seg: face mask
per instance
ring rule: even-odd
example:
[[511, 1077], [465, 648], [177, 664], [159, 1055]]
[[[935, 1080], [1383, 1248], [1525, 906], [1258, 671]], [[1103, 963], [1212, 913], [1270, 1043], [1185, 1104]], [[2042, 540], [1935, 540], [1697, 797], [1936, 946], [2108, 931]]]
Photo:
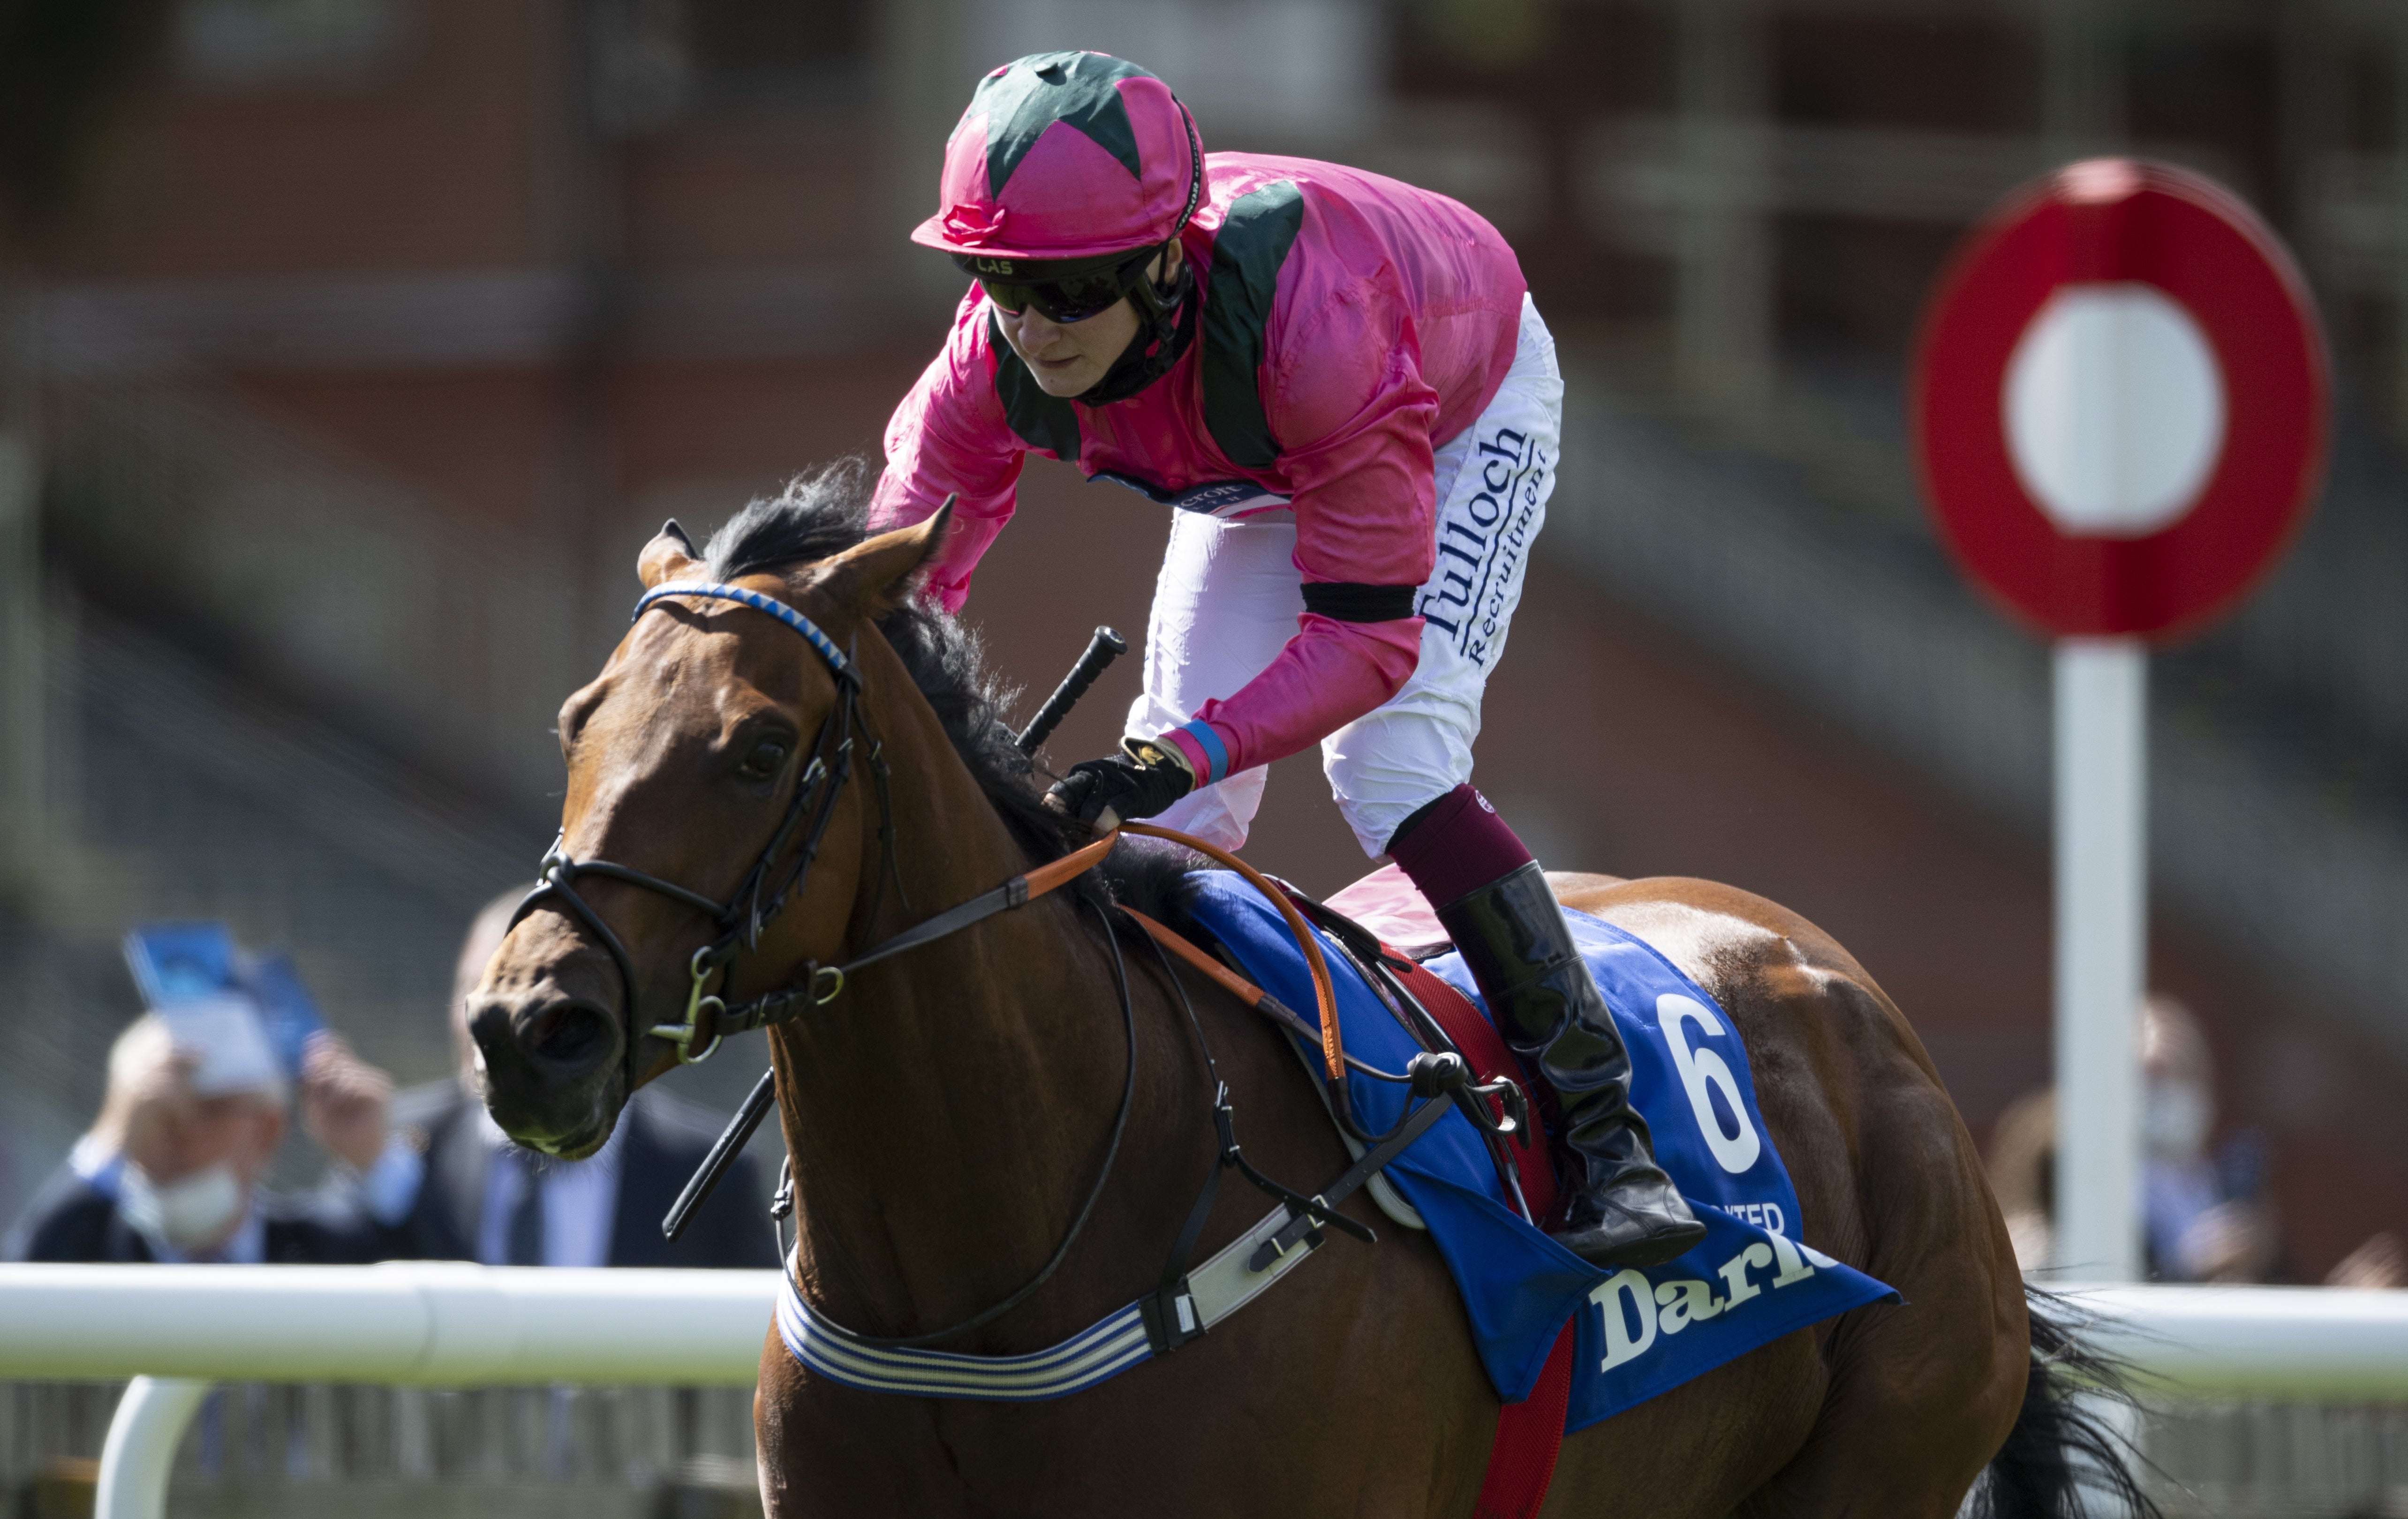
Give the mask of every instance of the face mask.
[[2146, 1086], [2143, 1117], [2143, 1137], [2150, 1151], [2172, 1158], [2192, 1158], [2202, 1153], [2213, 1121], [2212, 1099], [2203, 1087], [2188, 1082], [2151, 1082]]
[[167, 1183], [153, 1183], [139, 1168], [129, 1164], [123, 1170], [119, 1208], [128, 1225], [145, 1236], [159, 1240], [180, 1252], [206, 1248], [218, 1244], [230, 1233], [247, 1206], [247, 1195], [231, 1165], [222, 1162]]

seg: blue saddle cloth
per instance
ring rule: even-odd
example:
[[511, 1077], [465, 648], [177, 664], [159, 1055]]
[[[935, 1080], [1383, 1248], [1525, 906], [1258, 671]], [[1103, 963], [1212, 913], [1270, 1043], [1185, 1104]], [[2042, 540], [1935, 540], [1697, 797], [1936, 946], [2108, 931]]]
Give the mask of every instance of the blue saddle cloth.
[[[1656, 1156], [1709, 1230], [1702, 1244], [1663, 1267], [1609, 1272], [1592, 1267], [1522, 1220], [1504, 1194], [1481, 1137], [1459, 1112], [1441, 1119], [1386, 1169], [1391, 1182], [1420, 1213], [1458, 1285], [1483, 1364], [1503, 1401], [1527, 1397], [1566, 1320], [1579, 1315], [1567, 1431], [1607, 1418], [1799, 1327], [1872, 1302], [1900, 1300], [1896, 1290], [1805, 1245], [1798, 1197], [1757, 1113], [1746, 1049], [1712, 998], [1641, 939], [1587, 914], [1567, 911], [1574, 935], [1631, 1052], [1634, 1100], [1651, 1126]], [[1254, 982], [1310, 1020], [1316, 1012], [1308, 971], [1279, 912], [1232, 872], [1194, 873], [1184, 905], [1199, 925], [1226, 944]], [[1400, 1072], [1418, 1048], [1326, 937], [1346, 1051], [1384, 1069]], [[1408, 1102], [1404, 1087], [1352, 1074], [1349, 1093], [1359, 1122], [1376, 1133], [1394, 1126]], [[1459, 954], [1448, 953], [1426, 967], [1480, 1002]]]

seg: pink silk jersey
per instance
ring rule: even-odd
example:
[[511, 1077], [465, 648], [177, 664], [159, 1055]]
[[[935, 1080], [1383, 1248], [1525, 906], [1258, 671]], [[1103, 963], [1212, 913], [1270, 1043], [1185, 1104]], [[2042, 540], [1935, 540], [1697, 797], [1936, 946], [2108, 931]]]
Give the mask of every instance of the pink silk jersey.
[[[928, 569], [924, 591], [951, 612], [962, 608], [978, 560], [1011, 515], [1024, 455], [1041, 452], [1176, 507], [1232, 518], [1291, 509], [1297, 531], [1295, 562], [1304, 583], [1417, 589], [1431, 574], [1435, 551], [1434, 450], [1476, 421], [1512, 364], [1526, 284], [1512, 249], [1485, 221], [1452, 199], [1360, 170], [1302, 159], [1218, 152], [1207, 157], [1207, 191], [1181, 242], [1197, 283], [1197, 336], [1168, 374], [1132, 397], [1093, 408], [1045, 395], [1003, 339], [979, 285], [966, 293], [947, 343], [893, 414], [885, 435], [886, 470], [874, 494], [870, 525], [880, 531], [922, 521], [957, 492], [953, 526]], [[1208, 781], [1298, 752], [1388, 700], [1416, 667], [1421, 618], [1352, 622], [1309, 610], [1274, 664], [1229, 698], [1209, 702], [1172, 738]]]

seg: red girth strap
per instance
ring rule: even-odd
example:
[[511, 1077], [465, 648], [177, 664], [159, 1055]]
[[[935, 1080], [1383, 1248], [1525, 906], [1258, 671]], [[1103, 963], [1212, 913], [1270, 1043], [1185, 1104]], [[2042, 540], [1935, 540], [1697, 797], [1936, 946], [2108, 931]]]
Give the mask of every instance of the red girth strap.
[[[1537, 1124], [1535, 1092], [1522, 1067], [1478, 1008], [1455, 987], [1384, 943], [1390, 969], [1439, 1025], [1473, 1068], [1475, 1082], [1485, 1084], [1509, 1076], [1532, 1096], [1532, 1123]], [[1533, 1134], [1530, 1145], [1506, 1145], [1514, 1161], [1521, 1190], [1534, 1221], [1543, 1225], [1557, 1199], [1557, 1183], [1542, 1134]]]
[[[1501, 1407], [1485, 1476], [1475, 1507], [1475, 1519], [1535, 1519], [1551, 1485], [1569, 1406], [1577, 1324], [1566, 1322], [1531, 1392], [1523, 1402]], [[1492, 1025], [1463, 994], [1402, 953], [1383, 945], [1395, 974], [1454, 1042], [1483, 1085], [1508, 1075], [1531, 1091], [1526, 1073]], [[1325, 1057], [1334, 1075], [1342, 1071], [1333, 991], [1316, 941], [1284, 895], [1232, 856], [1167, 829], [1140, 824], [1126, 829], [1177, 839], [1237, 868], [1281, 910], [1308, 959], [1320, 1006]], [[1162, 946], [1251, 1006], [1261, 1007], [1267, 999], [1261, 990], [1170, 929], [1133, 910], [1125, 910]], [[1557, 1185], [1542, 1132], [1529, 1145], [1509, 1145], [1525, 1201], [1541, 1224], [1551, 1215], [1557, 1197]]]
[[[1475, 1508], [1475, 1519], [1533, 1519], [1547, 1495], [1560, 1448], [1571, 1383], [1577, 1324], [1569, 1320], [1560, 1331], [1539, 1379], [1526, 1401], [1501, 1407], [1488, 1465]], [[1391, 969], [1452, 1039], [1474, 1070], [1475, 1081], [1484, 1083], [1507, 1074], [1531, 1089], [1523, 1068], [1489, 1022], [1457, 988], [1390, 948]], [[1558, 1189], [1542, 1130], [1526, 1146], [1509, 1144], [1523, 1193], [1534, 1218], [1542, 1225], [1554, 1211]]]

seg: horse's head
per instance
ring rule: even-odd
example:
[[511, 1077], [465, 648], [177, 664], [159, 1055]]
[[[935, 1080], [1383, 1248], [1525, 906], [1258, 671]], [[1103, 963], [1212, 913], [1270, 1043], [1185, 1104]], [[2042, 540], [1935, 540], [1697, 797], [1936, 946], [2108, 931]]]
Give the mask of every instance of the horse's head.
[[[819, 854], [792, 896], [742, 954], [748, 992], [767, 990], [794, 967], [838, 958], [876, 825], [867, 786], [837, 783], [849, 737], [856, 773], [872, 740], [857, 730], [839, 665], [770, 612], [727, 599], [666, 595], [640, 614], [596, 679], [566, 699], [557, 725], [568, 774], [560, 841], [539, 887], [492, 960], [467, 1008], [489, 1109], [500, 1127], [525, 1144], [569, 1158], [593, 1154], [608, 1138], [629, 1092], [678, 1063], [677, 1046], [649, 1031], [685, 1021], [697, 951], [718, 944], [730, 953], [748, 934], [754, 901], [767, 902], [815, 840]], [[839, 650], [877, 643], [856, 634], [892, 608], [944, 531], [944, 515], [830, 552], [805, 534], [767, 543], [732, 523], [705, 563], [673, 524], [645, 547], [638, 566], [645, 589], [720, 580], [798, 610]]]

